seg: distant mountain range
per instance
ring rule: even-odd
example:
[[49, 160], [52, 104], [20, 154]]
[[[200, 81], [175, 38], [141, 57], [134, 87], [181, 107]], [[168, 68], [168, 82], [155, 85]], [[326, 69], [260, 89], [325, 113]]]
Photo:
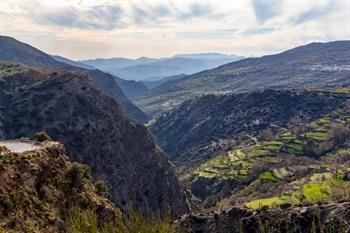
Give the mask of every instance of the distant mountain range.
[[180, 104], [184, 101], [198, 95], [212, 93], [216, 94], [246, 92], [270, 88], [271, 89], [304, 88], [319, 87], [348, 82], [350, 78], [350, 41], [335, 41], [337, 42], [319, 43], [313, 43], [295, 48], [278, 54], [265, 56], [256, 58], [249, 58], [226, 64], [214, 69], [204, 71], [163, 83], [150, 91], [147, 96], [143, 96], [136, 100], [137, 105], [150, 114], [156, 115], [175, 106]]
[[[148, 93], [148, 88], [142, 81], [127, 80], [117, 77], [118, 76], [108, 74], [109, 76], [113, 78], [118, 85], [129, 99], [132, 99], [144, 94]], [[80, 62], [74, 61], [70, 59], [60, 56], [55, 55], [51, 55], [52, 58], [59, 62], [72, 66], [89, 70], [92, 70], [89, 72], [94, 72], [97, 68], [85, 64]], [[99, 71], [97, 71], [101, 74], [102, 72], [105, 76], [107, 74], [106, 73]], [[163, 82], [159, 82], [159, 84], [161, 83]]]
[[86, 69], [90, 69], [92, 70], [96, 69], [95, 67], [87, 65], [83, 63], [74, 61], [58, 55], [51, 55], [52, 58], [59, 62], [60, 62], [71, 65], [72, 66], [78, 67]]
[[183, 74], [192, 74], [201, 71], [214, 68], [224, 64], [242, 59], [243, 57], [232, 55], [226, 55], [218, 53], [201, 53], [197, 54], [181, 54], [166, 58], [161, 58], [157, 59], [153, 58], [142, 57], [135, 59], [120, 58], [100, 59], [86, 60], [79, 62], [86, 65], [94, 67], [121, 77], [125, 79], [148, 81], [152, 81], [159, 80], [165, 77]]

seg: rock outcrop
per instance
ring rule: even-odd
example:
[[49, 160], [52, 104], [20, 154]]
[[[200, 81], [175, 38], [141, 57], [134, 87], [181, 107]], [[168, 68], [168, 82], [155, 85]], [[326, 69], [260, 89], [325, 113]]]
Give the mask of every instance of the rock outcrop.
[[[72, 183], [74, 177], [68, 175], [72, 165], [68, 159], [64, 148], [62, 144], [51, 141], [46, 141], [41, 143], [35, 143], [35, 149], [19, 153], [11, 152], [5, 147], [0, 147], [0, 232], [31, 232], [35, 233], [44, 232], [53, 233], [62, 232], [67, 232], [66, 216], [70, 208], [88, 209], [95, 210], [99, 220], [107, 222], [117, 220], [121, 220], [121, 212], [109, 201], [105, 198], [97, 194], [97, 190], [88, 178], [82, 177], [81, 184], [76, 183]], [[33, 142], [25, 142], [29, 144]]]

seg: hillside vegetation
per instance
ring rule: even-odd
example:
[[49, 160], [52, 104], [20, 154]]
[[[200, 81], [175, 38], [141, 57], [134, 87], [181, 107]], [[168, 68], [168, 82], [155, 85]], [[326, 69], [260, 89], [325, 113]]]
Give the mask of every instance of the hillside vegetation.
[[[322, 232], [334, 232], [345, 233], [349, 231], [350, 171], [350, 112], [347, 88], [333, 89], [319, 90], [324, 94], [334, 93], [341, 95], [343, 103], [331, 111], [308, 121], [289, 121], [286, 127], [276, 127], [276, 125], [266, 128], [256, 135], [248, 137], [239, 144], [227, 149], [210, 159], [199, 162], [195, 162], [193, 167], [185, 169], [180, 169], [182, 180], [194, 195], [193, 199], [201, 206], [199, 211], [186, 216], [177, 222], [178, 228], [186, 232], [224, 233], [229, 232], [245, 233], [278, 232], [301, 232], [305, 233]], [[306, 101], [304, 107], [311, 107]]]
[[[350, 111], [345, 112], [336, 111], [307, 125], [302, 130], [298, 129], [299, 132], [282, 130], [269, 140], [261, 141], [252, 146], [230, 150], [202, 164], [191, 172], [184, 175], [184, 179], [190, 186], [194, 194], [204, 200], [204, 205], [213, 205], [223, 197], [232, 195], [229, 199], [229, 205], [237, 205], [255, 209], [260, 207], [287, 204], [294, 205], [316, 203], [320, 201], [333, 201], [348, 200], [350, 196]], [[227, 199], [219, 205], [224, 206], [228, 204]]]
[[[344, 93], [339, 93], [340, 89], [332, 91], [314, 90], [290, 90], [286, 91], [278, 90], [269, 90], [258, 92], [228, 95], [209, 95], [193, 99], [184, 103], [179, 107], [168, 113], [162, 115], [150, 128], [156, 137], [159, 144], [176, 164], [184, 166], [189, 166], [200, 163], [235, 146], [250, 145], [259, 137], [265, 134], [273, 136], [274, 133], [280, 130], [287, 129], [289, 126], [309, 123], [339, 108], [346, 108], [350, 99], [350, 95], [346, 94], [346, 89], [342, 89]], [[321, 137], [321, 133], [310, 135], [316, 137]]]

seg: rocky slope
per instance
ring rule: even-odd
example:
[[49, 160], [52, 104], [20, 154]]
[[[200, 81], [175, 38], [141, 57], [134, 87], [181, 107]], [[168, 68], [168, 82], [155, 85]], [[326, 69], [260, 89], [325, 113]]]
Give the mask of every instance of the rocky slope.
[[128, 98], [132, 100], [138, 98], [136, 97], [142, 96], [148, 93], [149, 90], [147, 86], [141, 81], [127, 80], [117, 77], [118, 76], [113, 76], [116, 82], [120, 87]]
[[44, 232], [67, 232], [67, 214], [70, 208], [76, 208], [80, 210], [96, 210], [98, 221], [104, 222], [113, 221], [120, 221], [121, 217], [121, 212], [110, 202], [102, 196], [97, 194], [97, 190], [94, 186], [87, 173], [79, 179], [78, 177], [80, 173], [75, 176], [70, 176], [73, 165], [69, 162], [63, 145], [52, 141], [46, 141], [42, 143], [27, 142], [35, 145], [36, 149], [18, 153], [12, 152], [4, 147], [0, 147], [1, 154], [0, 157], [0, 232], [31, 232], [35, 233]]
[[1, 138], [18, 138], [24, 136], [32, 137], [37, 131], [45, 131], [54, 139], [64, 143], [70, 159], [87, 164], [91, 167], [93, 176], [105, 180], [110, 188], [111, 199], [122, 209], [126, 209], [131, 204], [143, 212], [152, 212], [164, 209], [172, 211], [176, 215], [184, 213], [188, 210], [185, 194], [171, 166], [161, 151], [157, 147], [147, 128], [128, 119], [124, 114], [120, 106], [111, 98], [101, 93], [86, 76], [62, 72], [52, 72], [44, 70], [30, 70], [5, 76], [0, 79], [0, 99], [1, 111], [0, 134]]
[[143, 112], [137, 107], [126, 97], [121, 89], [122, 86], [129, 92], [133, 92], [139, 90], [144, 91], [143, 88], [138, 85], [134, 86], [135, 85], [129, 85], [129, 81], [124, 81], [109, 74], [98, 70], [92, 70], [72, 69], [64, 69], [75, 73], [87, 75], [90, 79], [94, 81], [97, 87], [102, 90], [105, 94], [111, 97], [115, 100], [122, 106], [123, 110], [127, 115], [128, 117], [141, 123], [147, 123], [151, 118]]
[[321, 117], [335, 109], [345, 106], [346, 102], [350, 97], [348, 94], [341, 94], [329, 92], [317, 91], [289, 91], [268, 90], [264, 91], [243, 94], [225, 95], [209, 95], [193, 99], [186, 102], [179, 107], [168, 113], [164, 114], [157, 119], [156, 123], [151, 126], [152, 131], [156, 137], [159, 144], [168, 154], [170, 159], [181, 165], [191, 165], [200, 163], [210, 158], [214, 155], [239, 145], [246, 141], [254, 142], [254, 138], [268, 130], [274, 130], [280, 128], [287, 128], [290, 123], [306, 123]]
[[284, 232], [297, 233], [328, 232], [347, 233], [350, 229], [349, 225], [350, 219], [350, 202], [335, 204], [324, 204], [320, 205], [299, 207], [279, 209], [265, 209], [257, 212], [249, 211], [245, 209], [233, 208], [217, 213], [195, 214], [185, 216], [177, 222], [178, 226], [180, 232], [199, 233], [259, 233], [263, 232], [276, 233]]
[[157, 115], [164, 110], [182, 103], [183, 101], [200, 94], [254, 91], [269, 88], [277, 89], [296, 88], [307, 88], [324, 86], [348, 82], [350, 74], [350, 59], [349, 55], [350, 47], [350, 41], [337, 41], [326, 43], [313, 43], [292, 49], [279, 54], [272, 55], [255, 58], [250, 58], [227, 64], [211, 70], [205, 71], [176, 80], [165, 83], [152, 90], [149, 95], [139, 98], [136, 104], [149, 113]]
[[[20, 63], [31, 66], [59, 70], [63, 70], [87, 75], [90, 79], [94, 81], [97, 87], [103, 91], [107, 95], [113, 98], [124, 107], [123, 108], [130, 118], [134, 119], [145, 124], [150, 118], [138, 108], [128, 99], [115, 81], [116, 77], [98, 70], [86, 69], [65, 64], [57, 61], [47, 54], [29, 45], [16, 40], [10, 37], [0, 36], [0, 60], [10, 61]], [[124, 82], [120, 80], [119, 82], [128, 87], [128, 81]]]

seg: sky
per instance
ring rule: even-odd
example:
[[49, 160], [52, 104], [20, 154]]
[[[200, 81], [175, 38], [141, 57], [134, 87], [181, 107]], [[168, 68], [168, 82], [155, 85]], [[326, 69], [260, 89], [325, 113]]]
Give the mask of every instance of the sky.
[[215, 52], [245, 56], [258, 56], [275, 53], [308, 43], [350, 39], [350, 0], [204, 0], [198, 1], [188, 0], [48, 0], [0, 0], [0, 34], [13, 37], [51, 54], [55, 54], [78, 60], [92, 58], [126, 57], [133, 58], [142, 56], [155, 57], [166, 57], [180, 53], [192, 53]]

